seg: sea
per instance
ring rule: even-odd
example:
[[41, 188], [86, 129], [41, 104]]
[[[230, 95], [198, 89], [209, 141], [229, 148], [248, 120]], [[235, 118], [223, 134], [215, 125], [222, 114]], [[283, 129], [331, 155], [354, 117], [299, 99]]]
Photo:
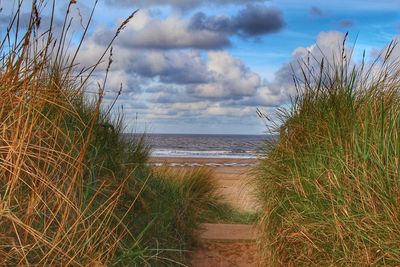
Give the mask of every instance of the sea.
[[147, 143], [152, 147], [151, 154], [152, 157], [172, 157], [195, 158], [226, 158], [249, 159], [259, 157], [264, 151], [266, 142], [272, 141], [276, 139], [276, 136], [268, 135], [232, 135], [188, 134], [146, 134]]

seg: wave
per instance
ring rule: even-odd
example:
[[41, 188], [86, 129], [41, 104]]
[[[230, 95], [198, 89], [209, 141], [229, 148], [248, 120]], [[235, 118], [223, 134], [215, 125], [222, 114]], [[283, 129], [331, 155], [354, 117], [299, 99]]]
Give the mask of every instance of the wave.
[[254, 159], [258, 157], [255, 151], [242, 151], [238, 152], [234, 151], [200, 151], [184, 150], [164, 149], [156, 149], [151, 152], [151, 157], [173, 157], [186, 158], [184, 157], [191, 158], [221, 158], [244, 159]]

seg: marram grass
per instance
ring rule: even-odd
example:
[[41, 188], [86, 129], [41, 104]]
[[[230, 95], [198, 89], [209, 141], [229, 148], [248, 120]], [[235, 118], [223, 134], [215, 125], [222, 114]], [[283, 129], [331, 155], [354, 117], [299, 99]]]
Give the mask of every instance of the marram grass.
[[[59, 37], [53, 28], [40, 29], [40, 12], [46, 1], [32, 1], [31, 17], [26, 28], [19, 25], [20, 9], [10, 18], [10, 24], [0, 45], [0, 266], [183, 266], [191, 244], [195, 242], [195, 234], [200, 222], [211, 206], [222, 205], [213, 183], [212, 174], [205, 170], [178, 173], [171, 170], [164, 173], [154, 171], [146, 164], [149, 150], [143, 137], [138, 140], [127, 140], [122, 136], [123, 126], [121, 117], [113, 117], [103, 103], [106, 79], [98, 85], [96, 96], [88, 99], [86, 92], [93, 72], [109, 51], [110, 53], [105, 78], [112, 62], [111, 43], [106, 49], [96, 65], [82, 71], [77, 69], [79, 49], [72, 51], [65, 45], [71, 37], [68, 32], [70, 19], [69, 11], [77, 1], [70, 1]], [[134, 15], [134, 12], [116, 31], [115, 38]], [[82, 35], [82, 43], [89, 26], [90, 19]], [[56, 1], [49, 1], [50, 6]]]
[[[41, 31], [39, 10], [44, 5], [44, 1], [32, 1], [32, 10], [28, 25], [19, 26], [21, 12], [19, 8], [10, 19], [10, 23], [1, 43], [0, 90], [0, 264], [7, 266], [25, 265], [64, 266], [102, 265], [111, 262], [121, 240], [126, 234], [121, 221], [115, 216], [117, 207], [125, 185], [126, 177], [110, 192], [106, 190], [107, 185], [103, 183], [93, 190], [93, 194], [87, 194], [87, 156], [101, 113], [102, 93], [105, 85], [99, 86], [98, 97], [90, 105], [85, 99], [83, 91], [85, 84], [74, 68], [74, 62], [67, 60], [68, 54], [63, 52], [67, 33], [63, 31], [57, 40], [52, 28]], [[91, 107], [91, 112], [88, 117], [84, 118], [83, 106]]]
[[359, 66], [354, 66], [344, 52], [333, 63], [326, 59], [319, 61], [319, 68], [313, 68], [308, 64], [301, 64], [304, 76], [295, 78], [298, 94], [291, 107], [278, 113], [283, 125], [279, 127], [280, 138], [276, 144], [272, 144], [265, 158], [260, 162], [256, 180], [259, 199], [263, 206], [260, 224], [262, 235], [260, 242], [265, 266], [400, 266], [400, 260], [400, 115], [400, 61], [392, 56], [394, 45], [390, 44], [388, 48], [376, 62], [369, 66], [364, 62]]

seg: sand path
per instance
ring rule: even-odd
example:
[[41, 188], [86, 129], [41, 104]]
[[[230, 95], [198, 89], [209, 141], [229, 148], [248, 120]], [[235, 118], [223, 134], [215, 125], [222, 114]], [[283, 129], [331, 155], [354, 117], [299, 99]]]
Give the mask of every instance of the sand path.
[[192, 267], [250, 267], [259, 266], [258, 259], [259, 259], [257, 245], [253, 242], [233, 242], [227, 243], [208, 241], [203, 241], [192, 257], [191, 264]]
[[[257, 231], [254, 225], [228, 224], [203, 224], [203, 230], [200, 236], [202, 240], [201, 244], [192, 256], [191, 267], [250, 267], [259, 266], [259, 258], [257, 246], [255, 242], [257, 235]], [[226, 166], [214, 168], [216, 178], [221, 187], [221, 192], [230, 203], [235, 207], [244, 211], [255, 211], [258, 207], [251, 194], [251, 190], [247, 181], [248, 177], [249, 167]]]
[[[257, 231], [254, 225], [230, 224], [212, 224], [204, 223], [200, 235], [201, 241], [197, 249], [192, 253], [191, 257], [190, 266], [195, 267], [250, 267], [259, 266], [259, 258], [257, 246], [255, 242], [257, 235]], [[244, 211], [257, 211], [257, 205], [251, 194], [251, 189], [248, 182], [249, 178], [249, 172], [255, 163], [254, 159], [229, 159], [189, 158], [151, 158], [152, 163], [184, 168], [200, 166], [206, 166], [213, 169], [222, 194], [228, 202], [238, 209]]]
[[231, 224], [203, 224], [203, 229], [200, 236], [201, 242], [198, 248], [193, 252], [190, 263], [192, 267], [248, 267], [259, 266], [259, 258], [258, 249], [255, 241], [257, 237], [257, 230], [254, 225]]

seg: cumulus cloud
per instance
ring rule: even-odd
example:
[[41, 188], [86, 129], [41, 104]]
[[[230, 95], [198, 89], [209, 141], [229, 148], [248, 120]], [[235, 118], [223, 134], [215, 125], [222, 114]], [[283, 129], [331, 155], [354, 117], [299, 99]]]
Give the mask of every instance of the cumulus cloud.
[[254, 73], [239, 60], [234, 58], [229, 53], [218, 51], [220, 52], [209, 52], [208, 55], [207, 69], [212, 75], [212, 79], [206, 83], [188, 89], [188, 92], [198, 97], [207, 98], [241, 98], [244, 96], [252, 95], [260, 84], [261, 79], [258, 74]]
[[192, 9], [200, 6], [211, 5], [228, 5], [226, 4], [240, 5], [248, 3], [255, 3], [259, 2], [261, 3], [267, 0], [106, 0], [106, 4], [107, 3], [114, 6], [117, 5], [137, 7], [161, 6], [170, 6], [181, 9]]
[[[177, 87], [180, 93], [175, 97], [175, 101], [180, 101], [184, 98], [187, 98], [183, 101], [195, 101], [201, 99], [207, 99], [211, 101], [217, 101], [225, 99], [240, 99], [246, 96], [252, 95], [260, 85], [261, 81], [259, 75], [249, 69], [243, 62], [226, 52], [220, 51], [211, 51], [205, 54], [198, 51], [179, 50], [155, 51], [146, 51], [116, 47], [113, 59], [112, 74], [121, 79], [122, 83], [137, 92], [145, 91], [142, 89], [152, 83], [162, 84], [160, 86], [154, 86], [146, 92], [153, 94], [152, 102], [173, 102], [171, 95], [178, 92]], [[94, 64], [93, 61], [102, 50], [101, 46], [95, 42], [91, 41], [83, 48], [78, 60], [86, 66]], [[114, 87], [118, 86], [117, 82], [110, 78], [110, 84]], [[168, 92], [168, 97], [163, 94], [155, 95], [161, 91]], [[100, 70], [104, 70], [105, 64], [100, 67]], [[147, 85], [144, 82], [148, 81]]]
[[[280, 106], [289, 100], [289, 96], [295, 94], [293, 83], [293, 75], [301, 76], [301, 72], [298, 66], [300, 62], [306, 62], [312, 53], [314, 59], [312, 67], [318, 68], [319, 61], [324, 57], [330, 59], [337, 58], [341, 50], [344, 34], [339, 32], [321, 32], [317, 37], [315, 44], [305, 47], [299, 47], [293, 51], [291, 60], [282, 65], [275, 73], [272, 80], [262, 81], [260, 76], [245, 65], [246, 64], [225, 51], [211, 51], [205, 52], [186, 50], [146, 50], [119, 46], [115, 49], [113, 73], [124, 81], [125, 92], [121, 97], [123, 104], [132, 110], [135, 106], [129, 102], [130, 98], [132, 102], [145, 103], [136, 107], [144, 112], [144, 119], [155, 120], [179, 118], [193, 119], [200, 116], [205, 117], [215, 116], [224, 117], [229, 116], [234, 117], [255, 114], [257, 107], [268, 108]], [[82, 54], [85, 62], [97, 57], [93, 54], [102, 46], [92, 40], [89, 45], [83, 48]], [[116, 87], [117, 79], [109, 81]]]
[[[268, 109], [288, 102], [289, 96], [295, 94], [293, 83], [293, 75], [301, 75], [298, 64], [313, 54], [316, 62], [324, 56], [332, 58], [336, 55], [334, 51], [340, 51], [344, 35], [338, 32], [323, 32], [318, 35], [315, 44], [295, 49], [292, 54], [292, 59], [281, 66], [269, 81], [262, 81], [261, 77], [247, 66], [244, 62], [221, 49], [228, 45], [233, 35], [244, 37], [256, 37], [279, 30], [283, 27], [284, 23], [280, 11], [262, 6], [248, 5], [234, 15], [209, 16], [202, 13], [196, 13], [190, 17], [177, 15], [164, 18], [157, 17], [145, 10], [140, 11], [134, 23], [129, 24], [115, 44], [112, 73], [123, 80], [125, 90], [119, 99], [131, 112], [126, 116], [132, 118], [135, 109], [142, 113], [142, 119], [164, 123], [176, 120], [190, 124], [195, 120], [210, 120], [210, 118], [239, 118], [247, 121], [256, 116], [256, 107]], [[110, 29], [106, 27], [97, 29], [82, 51], [80, 61], [86, 63], [90, 62], [105, 44], [104, 39], [111, 35]], [[118, 79], [110, 79], [110, 85], [117, 86]]]
[[[315, 43], [307, 47], [297, 47], [292, 53], [292, 59], [288, 62], [284, 63], [274, 74], [274, 79], [268, 82], [267, 86], [269, 97], [278, 97], [277, 99], [282, 103], [288, 100], [288, 96], [294, 96], [296, 93], [293, 80], [294, 77], [302, 78], [303, 73], [300, 67], [308, 63], [308, 69], [313, 70], [318, 72], [322, 60], [323, 58], [326, 66], [331, 66], [340, 59], [343, 47], [343, 41], [345, 36], [343, 33], [335, 31], [331, 31], [329, 32], [320, 32], [318, 35]], [[345, 49], [345, 53], [349, 53], [346, 47]]]
[[[139, 60], [133, 57], [130, 63], [126, 67], [127, 71], [132, 72], [151, 79], [156, 79], [165, 86], [152, 87], [153, 97], [151, 101], [170, 103], [174, 101], [189, 101], [194, 102], [200, 99], [207, 99], [211, 101], [218, 101], [224, 99], [240, 99], [246, 96], [252, 95], [259, 86], [261, 80], [258, 74], [253, 72], [241, 61], [222, 51], [207, 53], [207, 59], [202, 58], [199, 52], [177, 51], [168, 51], [164, 52], [150, 52], [141, 55]], [[160, 66], [153, 70], [153, 66]]]
[[210, 74], [206, 68], [205, 62], [201, 58], [199, 51], [173, 51], [147, 51], [144, 53], [137, 53], [131, 56], [132, 59], [128, 65], [131, 71], [143, 76], [152, 78], [153, 77], [158, 77], [162, 83], [190, 84], [205, 83], [211, 79]]

